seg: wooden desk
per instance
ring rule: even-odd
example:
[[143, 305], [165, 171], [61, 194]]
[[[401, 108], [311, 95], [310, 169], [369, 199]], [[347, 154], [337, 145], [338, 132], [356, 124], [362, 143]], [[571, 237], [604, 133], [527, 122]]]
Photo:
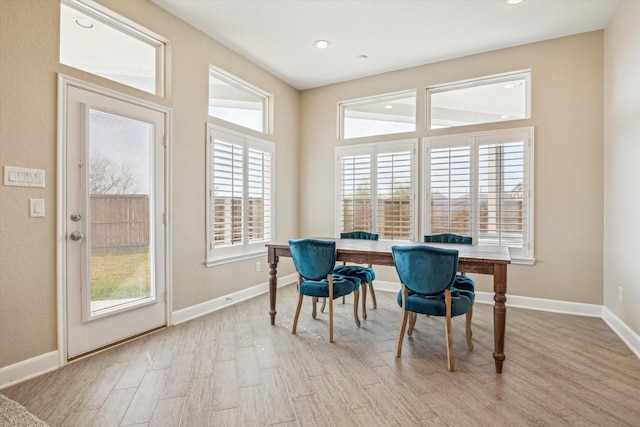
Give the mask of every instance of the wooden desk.
[[[394, 266], [391, 250], [391, 246], [398, 245], [427, 244], [425, 245], [455, 249], [459, 250], [459, 271], [467, 273], [487, 274], [493, 276], [494, 300], [494, 356], [496, 372], [501, 373], [504, 359], [504, 345], [506, 314], [507, 266], [511, 261], [507, 247], [476, 245], [425, 243], [415, 243], [350, 239], [318, 238], [322, 240], [335, 240], [337, 249], [337, 261], [343, 261], [361, 264], [368, 264]], [[280, 257], [291, 257], [288, 242], [267, 244], [268, 254], [268, 262], [270, 267], [269, 278], [269, 288], [271, 325], [275, 324], [277, 283], [277, 267]]]

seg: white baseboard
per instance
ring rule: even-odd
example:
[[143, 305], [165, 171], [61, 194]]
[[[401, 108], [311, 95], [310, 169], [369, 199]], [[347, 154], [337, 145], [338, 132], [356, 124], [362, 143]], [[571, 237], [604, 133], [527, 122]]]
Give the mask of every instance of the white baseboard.
[[59, 351], [53, 351], [48, 353], [37, 356], [0, 369], [0, 390], [10, 386], [30, 379], [55, 370], [59, 368]]
[[[179, 324], [207, 314], [262, 294], [268, 292], [268, 283], [267, 282], [218, 298], [201, 303], [172, 313], [172, 324]], [[282, 287], [295, 281], [298, 277], [294, 274], [278, 278], [278, 287]]]
[[[633, 331], [607, 308], [599, 305], [508, 295], [506, 306], [511, 307], [602, 318], [607, 324], [636, 355], [640, 359], [640, 336]], [[27, 380], [59, 368], [59, 351], [53, 351], [0, 369], [0, 390], [7, 387]], [[268, 282], [235, 293], [186, 308], [172, 313], [172, 324], [179, 324], [256, 296], [268, 292]], [[375, 281], [375, 288], [380, 291], [397, 292], [401, 288], [398, 282]], [[476, 292], [476, 302], [486, 304], [493, 304], [493, 293], [487, 292]], [[278, 288], [294, 282], [297, 279], [295, 273], [278, 279]]]
[[606, 307], [603, 307], [603, 313], [602, 317], [605, 322], [635, 354], [640, 359], [640, 336], [632, 330]]

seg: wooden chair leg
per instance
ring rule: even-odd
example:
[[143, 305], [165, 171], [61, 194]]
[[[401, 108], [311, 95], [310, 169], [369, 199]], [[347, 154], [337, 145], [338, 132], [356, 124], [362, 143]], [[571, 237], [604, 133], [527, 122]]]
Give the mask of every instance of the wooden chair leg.
[[361, 325], [358, 314], [359, 297], [360, 291], [358, 290], [353, 291], [354, 297], [354, 317], [357, 327], [360, 327]]
[[369, 282], [369, 284], [368, 284], [371, 297], [373, 305], [373, 308], [376, 309], [377, 307], [377, 302], [375, 293], [373, 285], [373, 282]]
[[327, 298], [323, 298], [323, 300], [320, 310], [323, 313], [324, 312], [326, 305]]
[[411, 336], [415, 327], [415, 326], [417, 319], [417, 313], [413, 312], [411, 312], [409, 318], [409, 327], [407, 333], [408, 336]]
[[317, 306], [318, 297], [312, 297], [312, 318], [315, 319], [316, 319], [317, 313], [316, 304]]
[[333, 309], [334, 291], [333, 282], [331, 274], [327, 275], [327, 279], [329, 286], [328, 294], [329, 304], [329, 339], [330, 343], [334, 343], [333, 332]]
[[454, 362], [454, 358], [452, 337], [451, 316], [451, 294], [449, 290], [445, 290], [445, 300], [446, 308], [445, 331], [446, 333], [447, 347], [448, 367], [450, 372], [455, 372]]
[[299, 298], [293, 322], [292, 330], [292, 334], [296, 334], [297, 324], [299, 316], [301, 309], [303, 298], [303, 294], [299, 294]]
[[403, 309], [402, 311], [402, 315], [400, 327], [397, 339], [396, 350], [396, 356], [397, 358], [401, 357], [401, 354], [404, 336], [407, 324], [407, 320], [410, 312]]
[[473, 307], [471, 307], [469, 311], [466, 314], [466, 338], [469, 350], [471, 351], [473, 350], [472, 333], [471, 325], [472, 323], [472, 319]]
[[343, 296], [342, 299], [342, 304], [345, 304], [345, 296]]
[[365, 284], [361, 286], [362, 292], [362, 311], [363, 319], [365, 320], [367, 319], [366, 304], [367, 289], [367, 285], [365, 282]]

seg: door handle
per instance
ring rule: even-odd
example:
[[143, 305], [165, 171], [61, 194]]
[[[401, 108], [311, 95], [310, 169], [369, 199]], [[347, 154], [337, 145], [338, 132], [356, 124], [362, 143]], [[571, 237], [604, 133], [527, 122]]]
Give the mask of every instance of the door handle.
[[70, 236], [71, 240], [75, 241], [79, 241], [83, 239], [84, 238], [84, 234], [78, 231], [75, 231], [70, 234]]

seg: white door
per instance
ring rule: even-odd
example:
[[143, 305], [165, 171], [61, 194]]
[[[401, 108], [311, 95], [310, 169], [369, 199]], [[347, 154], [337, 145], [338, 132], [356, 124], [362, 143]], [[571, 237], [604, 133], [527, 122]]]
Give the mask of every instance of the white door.
[[162, 326], [166, 326], [165, 239], [165, 135], [167, 112], [108, 92], [89, 89], [80, 85], [65, 84], [62, 118], [61, 155], [63, 163], [63, 198], [65, 265], [66, 296], [67, 355], [69, 359]]

